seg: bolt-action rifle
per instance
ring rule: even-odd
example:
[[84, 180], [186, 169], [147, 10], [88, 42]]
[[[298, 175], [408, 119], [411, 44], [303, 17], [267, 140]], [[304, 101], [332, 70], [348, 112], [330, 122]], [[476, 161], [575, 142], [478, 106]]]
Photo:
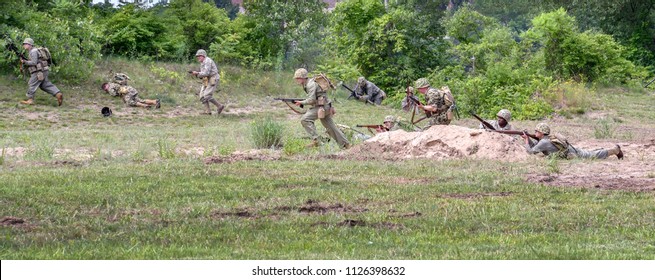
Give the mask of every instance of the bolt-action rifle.
[[23, 54], [10, 39], [6, 36], [5, 37], [6, 42], [7, 40], [6, 49], [8, 50], [16, 55], [19, 59], [19, 68], [21, 75], [24, 75], [23, 66], [23, 60], [28, 60]]
[[[303, 114], [305, 113], [297, 110], [289, 104], [295, 104], [296, 101], [302, 101], [306, 99], [302, 98], [274, 98], [274, 100], [283, 102], [293, 111], [298, 114]], [[301, 105], [298, 106], [301, 108], [305, 107], [301, 104]]]
[[[350, 88], [344, 84], [342, 83], [341, 85], [351, 93], [347, 99], [356, 98], [354, 99], [359, 99], [359, 98], [354, 90]], [[369, 100], [366, 100], [367, 102], [365, 103], [375, 105], [377, 105]]]
[[390, 130], [385, 126], [383, 125], [356, 125], [356, 127], [358, 127], [367, 128], [371, 133], [375, 134], [376, 133], [372, 130], [375, 129], [376, 131], [381, 130], [382, 132], [386, 132]]
[[509, 130], [497, 130], [489, 123], [477, 115], [472, 111], [468, 112], [475, 118], [481, 122], [486, 128], [494, 132], [510, 135], [522, 135], [524, 134], [533, 139], [538, 141], [540, 140], [536, 135], [527, 133], [527, 131]]

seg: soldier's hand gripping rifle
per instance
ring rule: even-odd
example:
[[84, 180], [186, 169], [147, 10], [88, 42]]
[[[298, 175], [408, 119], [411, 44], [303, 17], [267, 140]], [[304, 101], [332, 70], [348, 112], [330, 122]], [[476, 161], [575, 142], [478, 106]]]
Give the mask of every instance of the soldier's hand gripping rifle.
[[[306, 100], [303, 98], [274, 98], [274, 100], [281, 101], [285, 103], [291, 110], [298, 114], [304, 114], [304, 112], [299, 111], [290, 105], [290, 103], [294, 104], [296, 103], [294, 102]], [[301, 108], [305, 107], [301, 104], [302, 105], [297, 105]]]
[[540, 140], [536, 135], [527, 133], [527, 131], [507, 130], [497, 130], [489, 123], [477, 115], [472, 111], [468, 112], [475, 118], [481, 122], [485, 127], [494, 132], [510, 135], [522, 135], [524, 134], [533, 139], [538, 141]]
[[389, 131], [389, 129], [383, 125], [356, 125], [356, 127], [360, 127], [367, 128], [371, 133], [375, 134], [372, 129], [376, 129], [374, 130], [379, 131], [385, 132]]
[[[347, 86], [343, 83], [341, 85], [351, 93], [347, 99], [349, 99], [354, 98], [358, 100], [359, 98], [355, 91]], [[369, 100], [365, 100], [368, 101], [365, 103], [369, 103], [373, 105], [377, 105]]]
[[[413, 125], [417, 124], [418, 123], [425, 119], [430, 118], [433, 114], [433, 112], [425, 110], [423, 110], [425, 114], [426, 115], [418, 120], [414, 121], [414, 114], [413, 112], [411, 121]], [[423, 106], [423, 104], [421, 102], [416, 96], [412, 95], [407, 95], [408, 100], [414, 104], [414, 106]]]

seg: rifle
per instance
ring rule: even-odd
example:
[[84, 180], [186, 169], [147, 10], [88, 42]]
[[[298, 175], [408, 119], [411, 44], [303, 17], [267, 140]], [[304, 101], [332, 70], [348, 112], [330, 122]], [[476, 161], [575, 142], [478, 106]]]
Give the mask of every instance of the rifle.
[[524, 134], [533, 139], [538, 141], [540, 140], [536, 135], [527, 133], [527, 131], [509, 130], [496, 130], [491, 124], [484, 120], [473, 112], [474, 111], [469, 111], [470, 114], [482, 123], [485, 127], [494, 132], [510, 135], [522, 135]]
[[5, 35], [5, 40], [8, 41], [7, 46], [6, 44], [6, 49], [14, 53], [19, 59], [19, 68], [21, 75], [24, 75], [23, 66], [23, 60], [28, 60], [18, 49], [14, 43], [6, 36]]
[[356, 127], [363, 127], [368, 129], [371, 133], [375, 134], [372, 129], [381, 130], [384, 132], [390, 131], [389, 130], [389, 129], [383, 125], [356, 125]]
[[[426, 115], [418, 120], [414, 121], [414, 117], [415, 111], [413, 112], [411, 121], [413, 125], [414, 125], [424, 120], [425, 119], [430, 118], [433, 114], [433, 112], [423, 110], [425, 114]], [[408, 100], [415, 104], [414, 105], [414, 106], [423, 105], [419, 99], [415, 96], [411, 95], [407, 95]]]
[[[341, 85], [351, 93], [347, 99], [353, 98], [358, 99], [359, 99], [357, 95], [354, 90], [350, 88], [344, 84], [342, 83]], [[375, 104], [369, 100], [365, 100], [368, 101], [365, 103], [369, 103], [373, 105], [377, 105]]]
[[[306, 99], [302, 98], [274, 98], [274, 100], [281, 101], [285, 103], [291, 110], [298, 114], [304, 114], [304, 112], [301, 112], [292, 107], [289, 103], [294, 103], [297, 101], [302, 101]], [[301, 108], [305, 107], [303, 105], [299, 105], [300, 109]]]
[[483, 125], [484, 126], [490, 130], [495, 131], [497, 130], [489, 123], [488, 122], [477, 115], [472, 111], [469, 111], [470, 114], [475, 118], [480, 121]]

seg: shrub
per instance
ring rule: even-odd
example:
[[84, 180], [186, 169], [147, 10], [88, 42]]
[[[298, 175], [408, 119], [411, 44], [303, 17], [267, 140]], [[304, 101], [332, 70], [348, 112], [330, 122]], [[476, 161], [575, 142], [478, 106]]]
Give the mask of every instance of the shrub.
[[255, 147], [260, 149], [267, 148], [278, 148], [282, 146], [283, 126], [280, 124], [270, 119], [268, 119], [261, 121], [253, 121], [251, 124], [251, 136]]

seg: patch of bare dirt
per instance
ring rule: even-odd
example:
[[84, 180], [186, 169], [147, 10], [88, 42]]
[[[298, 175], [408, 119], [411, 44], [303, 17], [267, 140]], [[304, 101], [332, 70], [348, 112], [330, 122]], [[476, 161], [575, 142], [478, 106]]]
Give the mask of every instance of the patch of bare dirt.
[[440, 198], [448, 198], [467, 199], [472, 199], [486, 197], [504, 197], [512, 195], [512, 192], [492, 192], [490, 193], [452, 193], [439, 195]]
[[230, 217], [234, 217], [251, 219], [255, 219], [259, 217], [253, 210], [247, 209], [242, 209], [238, 210], [225, 212], [215, 211], [211, 213], [211, 217], [216, 218], [222, 219]]
[[302, 213], [319, 213], [323, 214], [329, 212], [343, 212], [354, 213], [365, 212], [369, 210], [365, 208], [361, 208], [346, 206], [340, 203], [332, 204], [321, 203], [317, 201], [309, 199], [311, 200], [306, 201], [304, 205], [298, 207], [298, 211]]
[[23, 225], [25, 224], [25, 220], [21, 218], [14, 217], [8, 216], [6, 216], [0, 219], [0, 225], [5, 226], [18, 226]]
[[259, 161], [273, 161], [281, 159], [281, 151], [263, 150], [249, 150], [247, 151], [237, 151], [229, 155], [225, 156], [214, 156], [208, 157], [204, 159], [205, 164], [210, 164], [231, 163], [241, 161], [248, 161], [252, 160]]
[[434, 126], [424, 132], [408, 132], [400, 130], [378, 134], [370, 139], [345, 152], [347, 155], [356, 156], [376, 157], [384, 159], [403, 159], [420, 158], [437, 159], [460, 158], [487, 159], [506, 161], [518, 161], [526, 159], [528, 155], [517, 137], [476, 129], [472, 129], [459, 126], [451, 125], [449, 126]]
[[[615, 156], [602, 160], [583, 160], [559, 161], [559, 173], [546, 174], [542, 170], [529, 173], [525, 181], [552, 186], [593, 188], [606, 190], [655, 191], [655, 138], [635, 143], [620, 143], [624, 154], [624, 160], [618, 160]], [[615, 143], [595, 141], [586, 141], [574, 144], [577, 148], [590, 149], [603, 147], [607, 148], [612, 147]]]
[[[333, 224], [338, 227], [368, 227], [380, 229], [388, 229], [393, 230], [405, 228], [402, 224], [399, 224], [387, 222], [373, 223], [369, 223], [359, 220], [346, 219], [346, 220]], [[314, 226], [329, 226], [332, 224], [325, 222], [318, 222], [311, 225]]]
[[13, 148], [0, 148], [0, 156], [5, 155], [3, 156], [10, 157], [23, 157], [27, 151], [29, 149], [27, 149], [23, 147], [15, 147]]

